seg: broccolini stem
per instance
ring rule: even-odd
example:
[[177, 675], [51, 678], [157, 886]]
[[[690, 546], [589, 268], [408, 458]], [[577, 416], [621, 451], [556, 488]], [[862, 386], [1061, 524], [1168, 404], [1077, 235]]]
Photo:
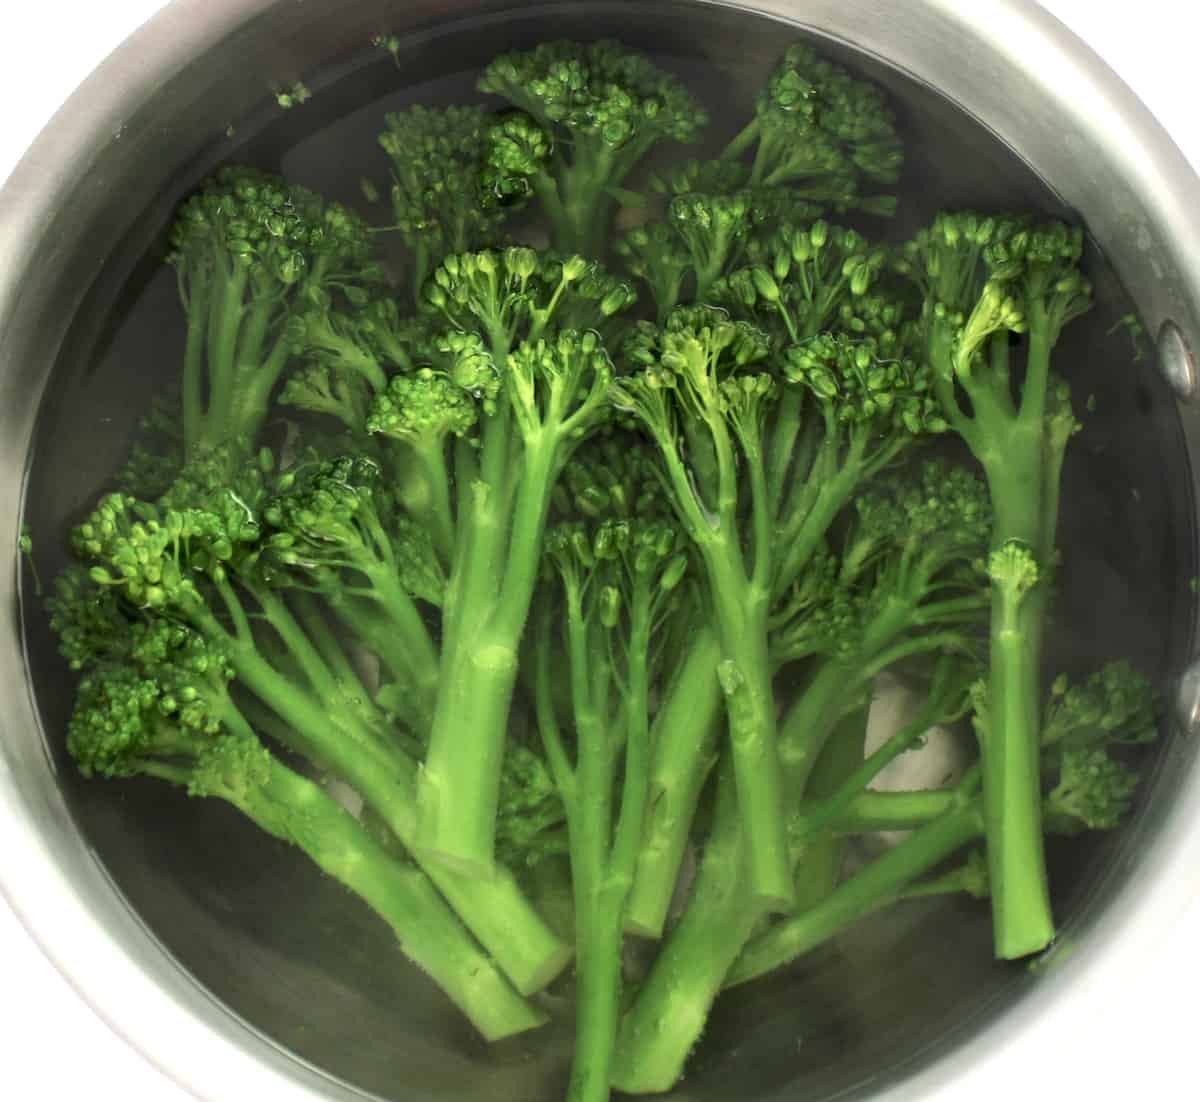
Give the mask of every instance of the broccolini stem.
[[639, 580], [632, 595], [628, 649], [629, 669], [622, 706], [625, 719], [625, 750], [619, 814], [615, 825], [610, 860], [612, 876], [621, 889], [619, 923], [623, 914], [627, 897], [632, 885], [643, 835], [650, 780], [650, 766], [653, 748], [649, 721], [650, 709], [650, 691], [648, 662], [653, 624], [653, 599], [645, 580]]
[[713, 629], [706, 624], [697, 630], [653, 723], [653, 748], [647, 815], [632, 891], [627, 905], [626, 924], [628, 931], [646, 937], [661, 938], [700, 797], [716, 759], [723, 699], [717, 675], [721, 652], [720, 643]]
[[821, 545], [834, 521], [865, 477], [865, 441], [856, 433], [839, 467], [831, 477], [818, 482], [809, 509], [781, 517], [779, 525], [779, 544], [786, 549], [776, 571], [774, 589], [776, 593], [784, 591], [795, 581]]
[[[810, 830], [799, 835], [789, 831], [789, 838], [793, 846], [793, 861], [797, 891], [796, 910], [802, 912], [818, 904], [835, 889], [840, 873], [845, 847], [844, 838], [837, 832], [820, 829]], [[866, 731], [870, 708], [868, 701], [861, 708], [847, 713], [839, 723], [829, 739], [813, 771], [808, 788], [809, 793], [815, 801], [831, 798], [845, 787], [863, 760]]]
[[182, 404], [185, 458], [193, 458], [199, 443], [205, 435], [204, 414], [204, 376], [208, 322], [210, 314], [211, 276], [203, 267], [193, 278], [189, 298], [186, 304], [188, 324], [182, 380]]
[[863, 757], [862, 738], [858, 742], [858, 760], [845, 769], [838, 784], [832, 787], [818, 786], [816, 775], [804, 796], [825, 797], [815, 800], [802, 809], [797, 821], [802, 828], [801, 837], [820, 831], [830, 824], [840, 821], [844, 813], [860, 793], [868, 790], [869, 786], [887, 766], [916, 744], [953, 704], [956, 695], [963, 692], [963, 684], [951, 675], [949, 680], [936, 674], [925, 704], [911, 722], [897, 732], [870, 755]]
[[394, 570], [372, 567], [366, 574], [373, 598], [384, 611], [406, 654], [408, 676], [412, 683], [422, 713], [431, 716], [437, 694], [440, 675], [439, 655], [428, 628], [414, 600], [404, 588]]
[[571, 674], [574, 721], [577, 734], [576, 781], [580, 797], [571, 804], [568, 822], [576, 914], [577, 982], [576, 1046], [568, 1095], [569, 1102], [602, 1102], [608, 1098], [610, 1059], [617, 1029], [622, 937], [622, 911], [626, 889], [612, 882], [610, 860], [612, 850], [613, 774], [617, 750], [607, 715], [603, 713], [608, 660], [582, 609], [580, 584], [574, 579], [565, 578], [568, 658]]
[[[1050, 904], [1043, 842], [1040, 743], [1040, 650], [1042, 603], [1035, 593], [1014, 593], [1012, 587], [993, 582], [988, 710], [982, 753], [996, 955], [1004, 959], [1015, 959], [1043, 949], [1053, 938], [1055, 930]], [[1031, 528], [1040, 520], [1040, 502], [1032, 502]]]
[[496, 622], [502, 636], [518, 641], [524, 629], [541, 565], [541, 551], [554, 483], [558, 472], [559, 442], [557, 438], [557, 425], [550, 425], [545, 433], [546, 439], [537, 446], [526, 450], [522, 465], [510, 529], [510, 542], [496, 610]]
[[234, 383], [234, 399], [231, 405], [226, 435], [230, 439], [241, 439], [252, 445], [269, 411], [271, 395], [290, 358], [291, 352], [289, 343], [281, 336], [275, 342], [264, 361], [240, 364]]
[[321, 654], [292, 614], [285, 602], [276, 592], [264, 590], [257, 595], [263, 615], [300, 667], [311, 688], [317, 695], [330, 702], [337, 701], [341, 695], [341, 686]]
[[610, 1096], [610, 1080], [620, 1008], [623, 891], [606, 888], [602, 873], [598, 879], [573, 859], [572, 868], [576, 883], [576, 938], [578, 946], [576, 1005], [576, 1041], [566, 1102], [607, 1102]]
[[781, 967], [832, 938], [853, 923], [889, 903], [910, 884], [983, 834], [982, 818], [977, 808], [965, 807], [933, 821], [843, 883], [815, 907], [785, 919], [747, 945], [727, 976], [725, 987], [742, 984]]
[[606, 193], [607, 188], [621, 183], [627, 171], [613, 149], [602, 139], [584, 144], [578, 142], [574, 148], [574, 161], [562, 172], [562, 221], [554, 221], [555, 247], [562, 252], [593, 256], [603, 255], [605, 242], [609, 234], [613, 202]]
[[1052, 353], [1054, 341], [1045, 303], [1040, 297], [1030, 295], [1026, 304], [1028, 327], [1028, 351], [1026, 361], [1026, 373], [1022, 388], [1019, 418], [1022, 423], [1041, 431], [1045, 422]]
[[419, 496], [411, 493], [405, 496], [405, 504], [418, 520], [424, 521], [429, 531], [440, 560], [444, 564], [451, 562], [455, 544], [455, 525], [449, 476], [444, 443], [439, 440], [436, 444], [412, 448], [417, 461], [417, 475], [425, 492]]
[[831, 827], [841, 833], [854, 834], [909, 830], [919, 828], [945, 814], [955, 806], [956, 796], [952, 790], [939, 790], [900, 792], [881, 792], [866, 790], [855, 795], [838, 814]]
[[469, 875], [490, 877], [495, 871], [493, 851], [500, 776], [509, 711], [517, 670], [516, 640], [491, 638], [486, 632], [460, 639], [456, 654], [449, 656], [444, 666], [429, 745], [417, 790], [421, 829], [418, 841], [419, 850], [429, 858]]
[[[371, 697], [358, 672], [352, 665], [340, 640], [336, 637], [320, 607], [310, 594], [299, 592], [292, 595], [292, 603], [296, 609], [296, 616], [306, 634], [313, 642], [339, 688], [339, 695], [349, 709], [367, 726], [376, 726], [382, 717], [371, 701]], [[393, 732], [398, 739], [401, 732]]]
[[729, 143], [721, 154], [721, 160], [733, 160], [739, 157], [757, 141], [761, 130], [759, 119], [755, 118]]
[[248, 277], [246, 268], [238, 264], [224, 278], [222, 288], [212, 297], [208, 343], [208, 411], [204, 446], [215, 447], [230, 437], [230, 427], [236, 388], [237, 350]]
[[789, 481], [789, 473], [795, 460], [795, 445], [802, 428], [804, 395], [800, 387], [787, 387], [780, 399], [773, 425], [770, 432], [771, 445], [767, 464], [767, 482], [777, 511], [781, 508], [785, 488]]
[[516, 993], [487, 954], [478, 947], [422, 872], [392, 858], [351, 816], [335, 804], [318, 786], [272, 761], [267, 778], [257, 787], [233, 785], [220, 794], [268, 833], [298, 846], [322, 869], [368, 903], [394, 930], [405, 955], [433, 978], [487, 1040], [494, 1041], [540, 1026], [547, 1016]]
[[704, 849], [688, 907], [666, 941], [619, 1029], [612, 1084], [619, 1090], [635, 1094], [669, 1091], [682, 1076], [684, 1065], [704, 1030], [710, 1009], [728, 971], [763, 913], [750, 899], [736, 782], [727, 754], [720, 765], [713, 827]]
[[[523, 895], [511, 873], [499, 869], [492, 878], [467, 877], [435, 861], [424, 860], [417, 849], [416, 766], [398, 747], [386, 747], [335, 704], [297, 689], [259, 656], [253, 645], [230, 641], [230, 656], [242, 683], [286, 724], [290, 736], [284, 744], [331, 771], [357, 790], [415, 857], [468, 927], [522, 993], [529, 994], [547, 985], [569, 961], [572, 950], [559, 939]], [[211, 638], [220, 638], [224, 630], [213, 620], [196, 625]]]
[[784, 788], [793, 804], [802, 797], [826, 743], [847, 708], [857, 701], [866, 680], [855, 663], [827, 660], [818, 668], [797, 700], [785, 714], [780, 725], [779, 750], [784, 778]]
[[704, 548], [723, 658], [717, 669], [729, 719], [730, 744], [745, 834], [750, 886], [756, 903], [770, 909], [788, 909], [795, 895], [784, 828], [783, 789], [777, 734], [772, 667], [768, 645], [766, 596], [738, 579], [732, 564], [717, 557], [719, 547]]
[[241, 385], [253, 377], [257, 368], [263, 363], [265, 342], [276, 304], [267, 296], [256, 296], [243, 322], [237, 345], [235, 375]]
[[514, 512], [502, 525], [492, 512], [489, 493], [479, 505], [473, 532], [480, 544], [467, 550], [472, 559], [482, 550], [488, 554], [499, 545], [493, 535], [485, 539], [484, 521], [502, 528], [510, 540], [503, 568], [486, 571], [470, 560], [464, 568], [466, 577], [487, 588], [490, 598], [474, 605], [470, 589], [462, 597], [475, 616], [490, 608], [480, 625], [459, 624], [454, 637], [454, 652], [446, 654], [429, 744], [419, 790], [423, 848], [466, 871], [491, 870], [500, 774], [520, 646], [540, 568], [542, 539], [557, 462], [557, 437], [552, 425], [541, 444], [526, 451]]
[[[379, 660], [388, 677], [410, 689], [413, 679], [409, 649], [386, 616], [376, 606], [358, 598], [340, 592], [329, 598], [330, 608], [352, 636], [368, 647]], [[415, 730], [423, 732], [427, 729], [430, 715], [428, 703], [420, 701], [416, 692], [406, 690], [405, 699], [409, 705], [401, 717]]]

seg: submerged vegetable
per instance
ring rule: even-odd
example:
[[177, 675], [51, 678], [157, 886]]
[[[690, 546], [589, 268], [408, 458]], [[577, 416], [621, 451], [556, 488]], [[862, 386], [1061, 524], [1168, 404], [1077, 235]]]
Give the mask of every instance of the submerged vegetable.
[[[946, 212], [899, 249], [870, 238], [895, 208], [904, 155], [885, 94], [801, 44], [787, 49], [740, 132], [706, 157], [707, 110], [679, 78], [617, 43], [551, 42], [495, 58], [478, 89], [505, 102], [404, 110], [381, 120], [392, 220], [379, 227], [295, 184], [251, 168], [224, 167], [181, 206], [170, 240], [187, 326], [174, 388], [158, 398], [123, 469], [70, 535], [73, 559], [46, 602], [63, 656], [80, 677], [66, 744], [87, 777], [150, 777], [231, 805], [363, 899], [488, 1041], [537, 1028], [548, 1016], [536, 997], [574, 965], [577, 1050], [567, 1096], [574, 1102], [669, 1089], [680, 1079], [720, 991], [782, 967], [881, 907], [952, 892], [991, 901], [998, 957], [1035, 954], [1055, 936], [1043, 839], [1119, 827], [1137, 791], [1137, 749], [1157, 733], [1150, 681], [1119, 659], [1090, 674], [1045, 669], [1064, 455], [1077, 430], [1059, 338], [1092, 304], [1078, 228], [1016, 215]], [[931, 790], [878, 791], [878, 776], [938, 725], [967, 746], [966, 771]], [[868, 754], [863, 726], [880, 679], [896, 680], [920, 701], [915, 716]], [[843, 876], [845, 840], [883, 830], [909, 833]], [[323, 791], [325, 779], [353, 788], [364, 808], [353, 817]], [[647, 966], [634, 982], [622, 965], [633, 954]]]

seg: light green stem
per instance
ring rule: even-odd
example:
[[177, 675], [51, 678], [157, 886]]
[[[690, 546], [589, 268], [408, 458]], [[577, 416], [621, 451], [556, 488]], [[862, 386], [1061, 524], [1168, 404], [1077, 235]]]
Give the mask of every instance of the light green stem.
[[654, 748], [646, 822], [632, 890], [627, 908], [626, 927], [631, 933], [654, 938], [661, 937], [703, 788], [716, 760], [723, 699], [716, 673], [722, 651], [713, 628], [704, 625], [694, 635], [687, 653], [654, 721]]
[[816, 906], [780, 922], [748, 944], [727, 976], [726, 987], [744, 983], [784, 966], [830, 939], [858, 920], [893, 901], [901, 891], [982, 834], [983, 822], [977, 808], [967, 807], [934, 821], [848, 879]]
[[370, 834], [314, 784], [272, 760], [266, 776], [257, 787], [232, 786], [222, 794], [265, 831], [301, 848], [321, 869], [363, 899], [394, 931], [404, 954], [433, 979], [489, 1042], [539, 1027], [547, 1020], [545, 1013], [526, 1002], [513, 989], [490, 958], [475, 943], [423, 873], [389, 855]]
[[710, 1008], [720, 990], [726, 974], [764, 912], [752, 903], [746, 874], [736, 782], [726, 757], [721, 763], [713, 828], [704, 849], [689, 905], [660, 952], [635, 1001], [622, 1020], [614, 1062], [613, 1086], [628, 1093], [653, 1093], [669, 1091], [682, 1075], [685, 1063], [704, 1030]]

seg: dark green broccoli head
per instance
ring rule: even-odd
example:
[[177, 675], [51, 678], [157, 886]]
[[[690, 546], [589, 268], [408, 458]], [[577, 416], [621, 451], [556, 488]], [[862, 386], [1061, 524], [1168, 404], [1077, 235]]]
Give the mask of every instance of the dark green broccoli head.
[[566, 466], [555, 490], [555, 512], [562, 520], [579, 519], [595, 523], [607, 519], [662, 519], [671, 516], [671, 508], [658, 475], [657, 453], [647, 441], [630, 433], [618, 431], [589, 438]]
[[757, 100], [755, 137], [757, 142], [751, 180], [757, 184], [792, 185], [816, 200], [841, 210], [861, 203], [863, 186], [897, 181], [904, 160], [893, 114], [884, 95], [875, 85], [857, 79], [804, 43], [788, 49]]
[[826, 334], [787, 349], [782, 370], [789, 384], [805, 388], [833, 421], [856, 426], [873, 426], [884, 432], [905, 432], [915, 437], [943, 433], [949, 427], [932, 392], [932, 378], [929, 369], [918, 361], [892, 358], [869, 338], [857, 342], [844, 337]]
[[265, 548], [268, 560], [289, 574], [309, 578], [322, 588], [330, 585], [329, 578], [341, 571], [394, 578], [412, 595], [435, 604], [441, 601], [446, 583], [429, 533], [401, 513], [386, 486], [381, 467], [373, 460], [359, 454], [301, 466], [284, 475], [262, 513], [267, 529]]
[[387, 390], [375, 399], [366, 422], [367, 431], [423, 448], [436, 446], [448, 436], [466, 437], [474, 428], [480, 414], [475, 397], [451, 378], [430, 368], [423, 368], [410, 375], [397, 375], [390, 380]]
[[128, 621], [115, 587], [99, 585], [90, 578], [87, 568], [73, 563], [55, 578], [53, 593], [47, 598], [47, 609], [52, 627], [59, 639], [59, 650], [72, 670], [85, 669], [104, 659], [122, 657], [128, 650], [127, 627]]
[[371, 234], [366, 224], [348, 209], [281, 178], [246, 167], [223, 168], [180, 208], [170, 236], [171, 251], [168, 258], [184, 275], [196, 275], [200, 270], [224, 274], [232, 267], [240, 267], [259, 281], [290, 287], [335, 271], [340, 277], [376, 272], [370, 262]]
[[506, 749], [500, 783], [500, 795], [496, 831], [496, 859], [511, 868], [532, 867], [546, 858], [567, 852], [566, 813], [561, 794], [544, 759], [524, 745], [517, 742]]
[[1048, 828], [1056, 832], [1072, 834], [1088, 830], [1111, 830], [1119, 826], [1130, 810], [1139, 782], [1138, 774], [1128, 766], [1114, 759], [1104, 749], [1067, 749], [1057, 760], [1057, 782], [1046, 797], [1044, 810]]
[[559, 128], [576, 141], [592, 141], [617, 150], [632, 144], [646, 146], [662, 138], [683, 142], [693, 141], [708, 121], [703, 110], [679, 80], [617, 42], [605, 41], [587, 44], [561, 41], [540, 44], [531, 50], [502, 54], [489, 65], [479, 82], [479, 90], [504, 97], [528, 113], [551, 132]]
[[751, 240], [748, 252], [753, 265], [740, 269], [715, 284], [712, 297], [738, 315], [769, 325], [787, 339], [794, 341], [815, 335], [836, 320], [847, 305], [856, 316], [860, 310], [859, 301], [869, 294], [886, 263], [886, 252], [870, 245], [859, 233], [820, 221], [804, 227], [784, 226], [762, 242]]
[[137, 433], [125, 464], [116, 476], [117, 488], [134, 496], [152, 500], [166, 492], [178, 476], [184, 463], [184, 449], [181, 394], [178, 386], [171, 386], [152, 399], [149, 410], [138, 422]]
[[[855, 499], [853, 506], [854, 515], [842, 545], [843, 562], [856, 572], [881, 554], [908, 547], [924, 555], [938, 554], [962, 560], [965, 564], [977, 564], [985, 557], [993, 523], [990, 499], [986, 484], [970, 470], [936, 459], [920, 463], [914, 471], [903, 471], [880, 480]], [[974, 567], [970, 575], [977, 585], [982, 578]]]
[[710, 195], [727, 195], [743, 190], [749, 182], [749, 168], [741, 162], [726, 159], [708, 160], [691, 159], [657, 172], [651, 177], [650, 184], [654, 191], [672, 197], [696, 193]]
[[770, 340], [763, 331], [750, 323], [735, 320], [723, 309], [705, 306], [683, 306], [672, 310], [661, 327], [642, 322], [630, 332], [623, 349], [625, 360], [653, 376], [654, 385], [670, 388], [679, 385], [680, 381], [691, 381], [711, 376], [714, 387], [729, 374], [763, 362], [770, 353]]
[[788, 591], [776, 604], [771, 617], [771, 648], [778, 661], [796, 661], [815, 656], [839, 657], [853, 654], [860, 640], [865, 608], [864, 596], [855, 584], [857, 578], [846, 570], [839, 555], [826, 552], [815, 556]]
[[962, 331], [959, 339], [968, 357], [993, 333], [1003, 331], [1023, 332], [1033, 320], [1043, 328], [1052, 345], [1067, 324], [1091, 308], [1092, 288], [1080, 271], [1083, 249], [1082, 230], [1059, 222], [1038, 222], [1025, 216], [992, 216], [968, 211], [942, 214], [905, 247], [897, 264], [899, 271], [917, 283], [925, 296], [927, 314]]
[[520, 202], [534, 191], [532, 181], [547, 169], [555, 150], [555, 145], [550, 135], [537, 121], [522, 112], [515, 112], [494, 120], [489, 128], [485, 153], [484, 186], [496, 203]]
[[79, 558], [90, 565], [90, 577], [97, 585], [110, 586], [135, 608], [188, 611], [204, 605], [198, 586], [203, 577], [223, 581], [231, 568], [256, 543], [261, 530], [257, 518], [249, 512], [235, 517], [232, 528], [220, 514], [200, 508], [173, 509], [147, 505], [119, 493], [104, 497], [90, 516], [72, 532], [72, 545]]
[[1157, 736], [1157, 708], [1154, 690], [1148, 679], [1124, 660], [1108, 664], [1078, 684], [1063, 674], [1053, 682], [1045, 714], [1042, 732], [1043, 744], [1048, 747], [1084, 749], [1115, 744], [1138, 744], [1153, 741]]
[[225, 735], [229, 707], [227, 687], [234, 675], [226, 657], [208, 641], [172, 621], [156, 618], [128, 621], [128, 656], [120, 663], [103, 663], [90, 669], [81, 680], [68, 730], [68, 748], [85, 776], [122, 777], [153, 771], [155, 767], [178, 768], [189, 774], [209, 749]]
[[436, 257], [492, 244], [509, 208], [489, 185], [488, 163], [493, 116], [487, 109], [471, 105], [436, 108], [417, 106], [387, 116], [379, 142], [391, 161], [393, 176], [391, 195], [396, 227], [410, 248], [421, 248]]
[[526, 334], [544, 330], [551, 322], [562, 327], [597, 328], [632, 305], [637, 297], [629, 285], [607, 273], [599, 264], [579, 256], [564, 256], [515, 246], [500, 252], [488, 251], [449, 256], [435, 272], [425, 291], [425, 308], [430, 314], [443, 316], [456, 329], [476, 331], [493, 346], [499, 340], [511, 342]]
[[854, 78], [844, 69], [822, 57], [815, 49], [803, 43], [790, 46], [757, 102], [757, 112], [765, 127], [776, 128], [796, 139], [814, 129], [819, 133], [818, 149], [830, 148], [836, 153], [838, 166], [850, 166], [869, 178], [891, 183], [897, 180], [903, 157], [893, 114], [883, 92], [874, 84]]

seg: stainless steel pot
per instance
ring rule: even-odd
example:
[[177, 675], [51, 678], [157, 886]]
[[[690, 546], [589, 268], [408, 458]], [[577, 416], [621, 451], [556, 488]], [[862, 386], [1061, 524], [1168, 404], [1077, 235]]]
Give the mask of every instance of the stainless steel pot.
[[[9, 611], [0, 642], [0, 824], [6, 844], [0, 884], [15, 910], [82, 996], [117, 1030], [182, 1085], [204, 1099], [353, 1099], [373, 1089], [401, 1102], [423, 1098], [550, 1099], [566, 1050], [560, 1042], [536, 1060], [522, 1043], [485, 1054], [390, 951], [385, 938], [340, 893], [312, 879], [300, 865], [229, 824], [175, 813], [174, 833], [187, 840], [197, 876], [178, 874], [174, 841], [141, 837], [133, 828], [152, 794], [88, 801], [44, 737], [29, 686], [15, 552], [36, 414], [52, 367], [74, 348], [92, 348], [136, 257], [183, 186], [217, 156], [231, 120], [251, 133], [264, 126], [264, 88], [318, 70], [330, 83], [354, 69], [363, 44], [380, 29], [403, 34], [412, 66], [450, 32], [489, 51], [524, 28], [585, 26], [661, 37], [663, 8], [676, 7], [672, 33], [693, 53], [754, 54], [787, 36], [782, 27], [746, 20], [747, 11], [808, 28], [883, 60], [943, 93], [1021, 156], [1083, 218], [1158, 340], [1160, 376], [1145, 366], [1158, 417], [1144, 426], [1173, 440], [1181, 457], [1200, 459], [1200, 418], [1188, 403], [1198, 388], [1190, 347], [1200, 339], [1200, 185], [1165, 133], [1101, 61], [1029, 0], [970, 5], [954, 0], [837, 0], [542, 5], [492, 0], [176, 0], [99, 68], [56, 117], [0, 195], [0, 601]], [[979, 961], [966, 925], [962, 944], [930, 939], [886, 991], [837, 962], [728, 1007], [712, 1027], [730, 1043], [702, 1063], [673, 1098], [813, 1099], [839, 1097], [956, 1102], [1004, 1081], [1019, 1090], [1063, 1033], [1081, 1029], [1093, 1008], [1114, 1002], [1125, 980], [1195, 893], [1200, 857], [1200, 776], [1184, 734], [1200, 724], [1200, 682], [1188, 608], [1170, 645], [1178, 690], [1176, 727], [1138, 820], [1104, 856], [1105, 877], [1076, 894], [1063, 951], [1036, 975]], [[1195, 562], [1190, 475], [1176, 472], [1173, 562]], [[846, 985], [862, 984], [884, 1014], [830, 1012]], [[84, 447], [62, 440], [71, 463], [104, 465]], [[54, 713], [43, 681], [40, 706]]]

